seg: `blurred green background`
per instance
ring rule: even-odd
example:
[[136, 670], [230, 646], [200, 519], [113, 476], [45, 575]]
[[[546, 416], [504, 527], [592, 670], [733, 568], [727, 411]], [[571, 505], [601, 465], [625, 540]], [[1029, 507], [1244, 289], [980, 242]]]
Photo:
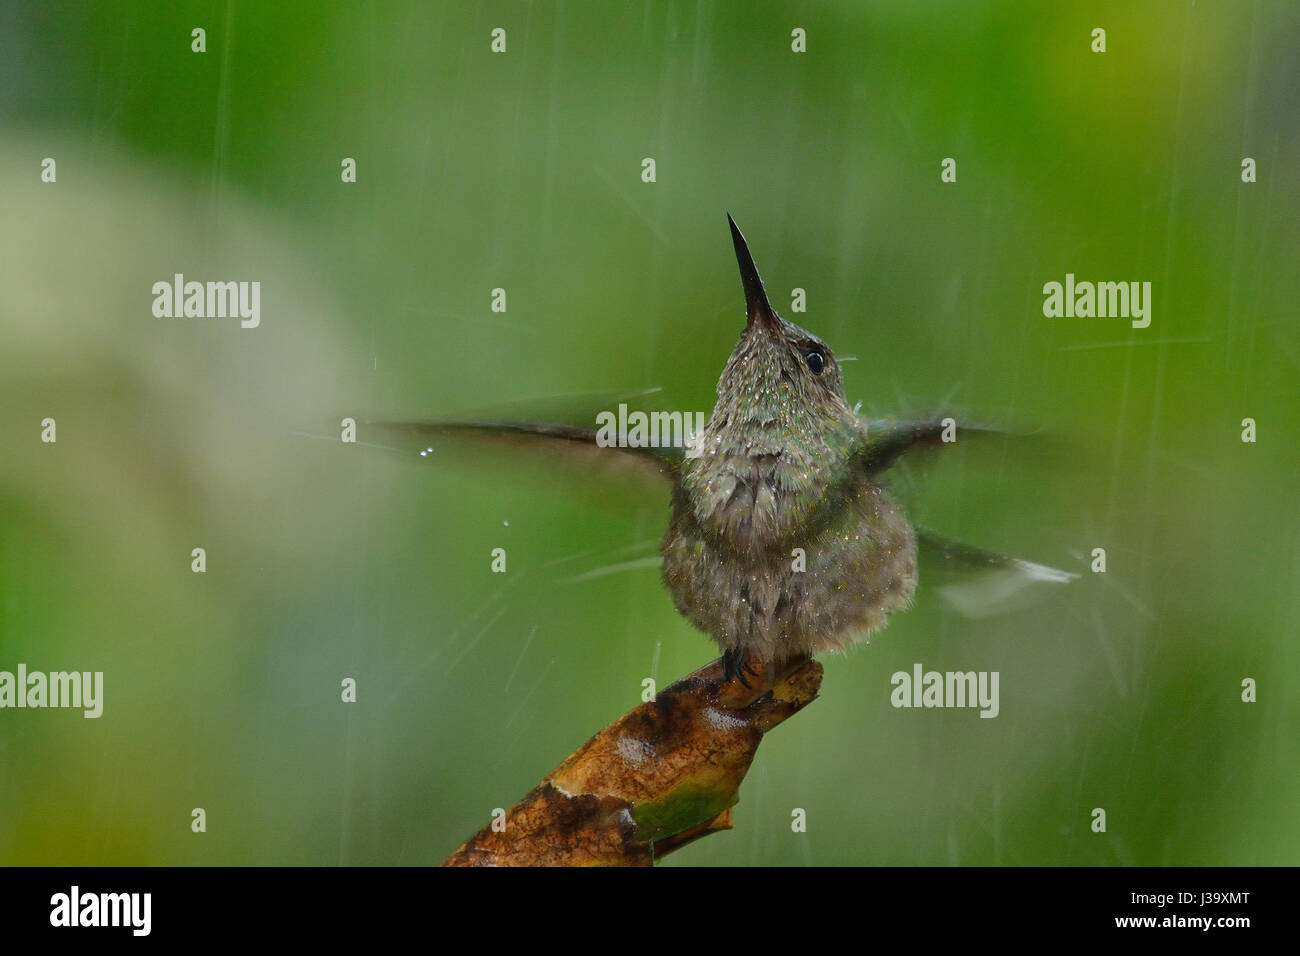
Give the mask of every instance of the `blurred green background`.
[[[822, 699], [768, 737], [742, 790], [734, 829], [679, 851], [669, 864], [1294, 864], [1300, 861], [1297, 442], [1300, 438], [1300, 113], [1300, 6], [1279, 0], [1232, 3], [489, 3], [7, 3], [0, 15], [0, 670], [103, 670], [105, 713], [0, 710], [0, 862], [15, 864], [435, 864], [606, 723], [637, 703], [644, 676], [664, 684], [715, 657], [713, 645], [677, 616], [654, 568], [571, 579], [655, 552], [668, 504], [601, 481], [551, 481], [530, 461], [407, 461], [363, 428], [358, 446], [337, 442], [340, 418], [433, 416], [554, 396], [658, 387], [665, 407], [705, 411], [744, 314], [724, 213], [745, 229], [776, 306], [844, 354], [848, 399], [879, 415], [939, 411], [1044, 430], [1065, 454], [957, 447], [897, 477], [915, 520], [962, 539], [1084, 573], [1079, 581], [1014, 614], [968, 621], [928, 587], [867, 646], [827, 660]], [[889, 676], [919, 662], [928, 669], [1000, 671], [1001, 714], [891, 708]], [[1154, 320], [1142, 331], [1119, 319], [1044, 318], [1042, 286], [1070, 272], [1080, 279], [1151, 281]], [[173, 276], [262, 282], [262, 323], [153, 317], [151, 284]], [[1092, 548], [1107, 548], [1108, 573], [1087, 573]], [[358, 680], [358, 703], [339, 702], [342, 678]], [[792, 288], [807, 289], [807, 314], [789, 312]], [[191, 548], [207, 548], [208, 572], [191, 573]], [[507, 548], [508, 573], [490, 573], [494, 547]], [[190, 832], [191, 808], [206, 808], [207, 833]], [[358, 182], [340, 182], [342, 158], [357, 159]], [[39, 441], [44, 417], [57, 419], [57, 444]], [[1107, 29], [1107, 53], [1090, 52], [1092, 28]], [[57, 159], [57, 183], [40, 182], [42, 158]], [[957, 159], [957, 183], [940, 182], [942, 158]], [[1258, 443], [1240, 441], [1242, 418], [1258, 421]], [[1107, 809], [1107, 833], [1090, 832], [1092, 808]], [[1240, 702], [1244, 677], [1258, 681], [1258, 703]], [[192, 28], [207, 29], [207, 53], [191, 53]], [[807, 30], [808, 53], [790, 52], [793, 28]], [[1241, 182], [1242, 158], [1258, 162], [1258, 183]], [[507, 289], [508, 312], [489, 310], [494, 287]], [[504, 56], [488, 49], [495, 27], [508, 31]], [[807, 833], [790, 832], [793, 808], [807, 810]], [[642, 158], [656, 159], [657, 182], [641, 182]]]

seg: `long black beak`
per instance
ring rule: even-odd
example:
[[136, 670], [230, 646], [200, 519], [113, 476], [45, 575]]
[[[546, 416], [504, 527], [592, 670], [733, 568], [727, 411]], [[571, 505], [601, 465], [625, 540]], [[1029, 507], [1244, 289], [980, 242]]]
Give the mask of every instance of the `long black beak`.
[[769, 302], [761, 279], [745, 239], [732, 217], [727, 214], [746, 298], [747, 320], [747, 328], [752, 327], [757, 323], [771, 330], [779, 329], [779, 320]]

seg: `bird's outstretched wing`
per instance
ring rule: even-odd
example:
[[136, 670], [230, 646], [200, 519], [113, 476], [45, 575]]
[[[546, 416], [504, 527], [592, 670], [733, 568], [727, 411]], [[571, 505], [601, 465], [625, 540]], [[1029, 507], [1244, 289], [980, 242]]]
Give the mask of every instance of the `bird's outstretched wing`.
[[917, 528], [917, 540], [921, 563], [921, 579], [937, 582], [939, 594], [952, 606], [967, 617], [980, 618], [1009, 612], [1034, 603], [1051, 592], [1049, 586], [1065, 584], [1077, 578], [1077, 574], [965, 544], [925, 528]]
[[661, 492], [674, 477], [681, 458], [680, 448], [631, 447], [627, 435], [601, 433], [596, 427], [603, 413], [626, 404], [643, 411], [658, 410], [662, 402], [659, 387], [630, 391], [572, 394], [535, 398], [524, 404], [502, 405], [465, 414], [453, 419], [367, 421], [362, 429], [382, 435], [385, 443], [419, 460], [450, 466], [488, 466], [542, 477], [548, 470], [554, 477], [578, 481], [607, 475], [639, 492], [638, 481]]
[[[617, 444], [601, 445], [596, 429], [560, 424], [504, 421], [480, 421], [426, 420], [411, 421], [367, 422], [367, 426], [412, 439], [411, 450], [423, 457], [444, 459], [458, 455], [460, 446], [476, 442], [489, 446], [528, 449], [563, 456], [598, 467], [624, 468], [671, 481], [682, 456], [681, 450], [672, 448], [627, 447], [625, 435]], [[451, 442], [452, 450], [440, 453], [438, 445]]]
[[421, 421], [373, 421], [363, 424], [362, 433], [381, 434], [384, 445], [397, 447], [413, 461], [428, 462], [464, 473], [478, 471], [520, 475], [533, 483], [565, 494], [577, 488], [586, 498], [621, 513], [632, 504], [654, 504], [666, 507], [681, 452], [671, 448], [628, 447], [617, 443], [608, 447], [598, 442], [596, 429], [562, 424], [476, 420], [425, 420]]
[[942, 447], [946, 444], [958, 442], [966, 438], [1014, 437], [1010, 432], [989, 426], [959, 423], [952, 419], [939, 419], [900, 421], [878, 420], [867, 422], [867, 439], [858, 451], [858, 458], [869, 474], [877, 474], [886, 470], [903, 454], [913, 449]]

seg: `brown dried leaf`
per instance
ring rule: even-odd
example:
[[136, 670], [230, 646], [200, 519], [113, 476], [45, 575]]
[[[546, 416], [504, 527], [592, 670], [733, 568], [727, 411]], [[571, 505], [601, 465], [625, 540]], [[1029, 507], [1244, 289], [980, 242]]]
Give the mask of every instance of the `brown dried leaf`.
[[[745, 687], [737, 681], [723, 681], [720, 659], [662, 690], [653, 701], [640, 705], [590, 739], [508, 812], [499, 831], [490, 824], [454, 852], [443, 865], [651, 865], [656, 858], [710, 833], [730, 828], [739, 786], [765, 733], [816, 698], [822, 675], [821, 664], [801, 657]], [[755, 670], [763, 671], [759, 661], [750, 661]]]

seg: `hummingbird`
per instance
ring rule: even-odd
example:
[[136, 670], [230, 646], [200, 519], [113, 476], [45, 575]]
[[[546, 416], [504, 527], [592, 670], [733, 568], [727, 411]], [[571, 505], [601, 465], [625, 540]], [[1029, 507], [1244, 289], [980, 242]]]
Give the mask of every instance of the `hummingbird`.
[[[600, 444], [596, 429], [560, 424], [491, 420], [376, 423], [416, 434], [422, 442], [469, 435], [557, 449], [586, 463], [627, 464], [671, 488], [669, 525], [660, 545], [663, 581], [679, 613], [720, 646], [727, 680], [769, 674], [794, 659], [847, 648], [866, 639], [911, 602], [918, 582], [918, 549], [953, 569], [1004, 574], [1025, 581], [1068, 581], [1072, 574], [957, 542], [911, 524], [885, 482], [885, 472], [911, 448], [941, 445], [953, 419], [864, 421], [847, 402], [841, 371], [832, 349], [816, 335], [781, 317], [772, 305], [743, 234], [729, 213], [727, 217], [744, 292], [746, 324], [717, 382], [717, 402], [690, 450]], [[989, 433], [995, 429], [965, 425], [966, 431]]]
[[716, 402], [694, 456], [683, 459], [673, 490], [670, 525], [662, 543], [664, 581], [680, 613], [719, 644], [730, 673], [751, 658], [778, 665], [792, 658], [842, 648], [863, 639], [911, 601], [917, 580], [916, 534], [878, 477], [874, 433], [847, 404], [841, 372], [832, 350], [816, 335], [782, 318], [772, 306], [745, 239], [733, 218], [727, 215], [746, 301], [746, 326], [718, 381]]

